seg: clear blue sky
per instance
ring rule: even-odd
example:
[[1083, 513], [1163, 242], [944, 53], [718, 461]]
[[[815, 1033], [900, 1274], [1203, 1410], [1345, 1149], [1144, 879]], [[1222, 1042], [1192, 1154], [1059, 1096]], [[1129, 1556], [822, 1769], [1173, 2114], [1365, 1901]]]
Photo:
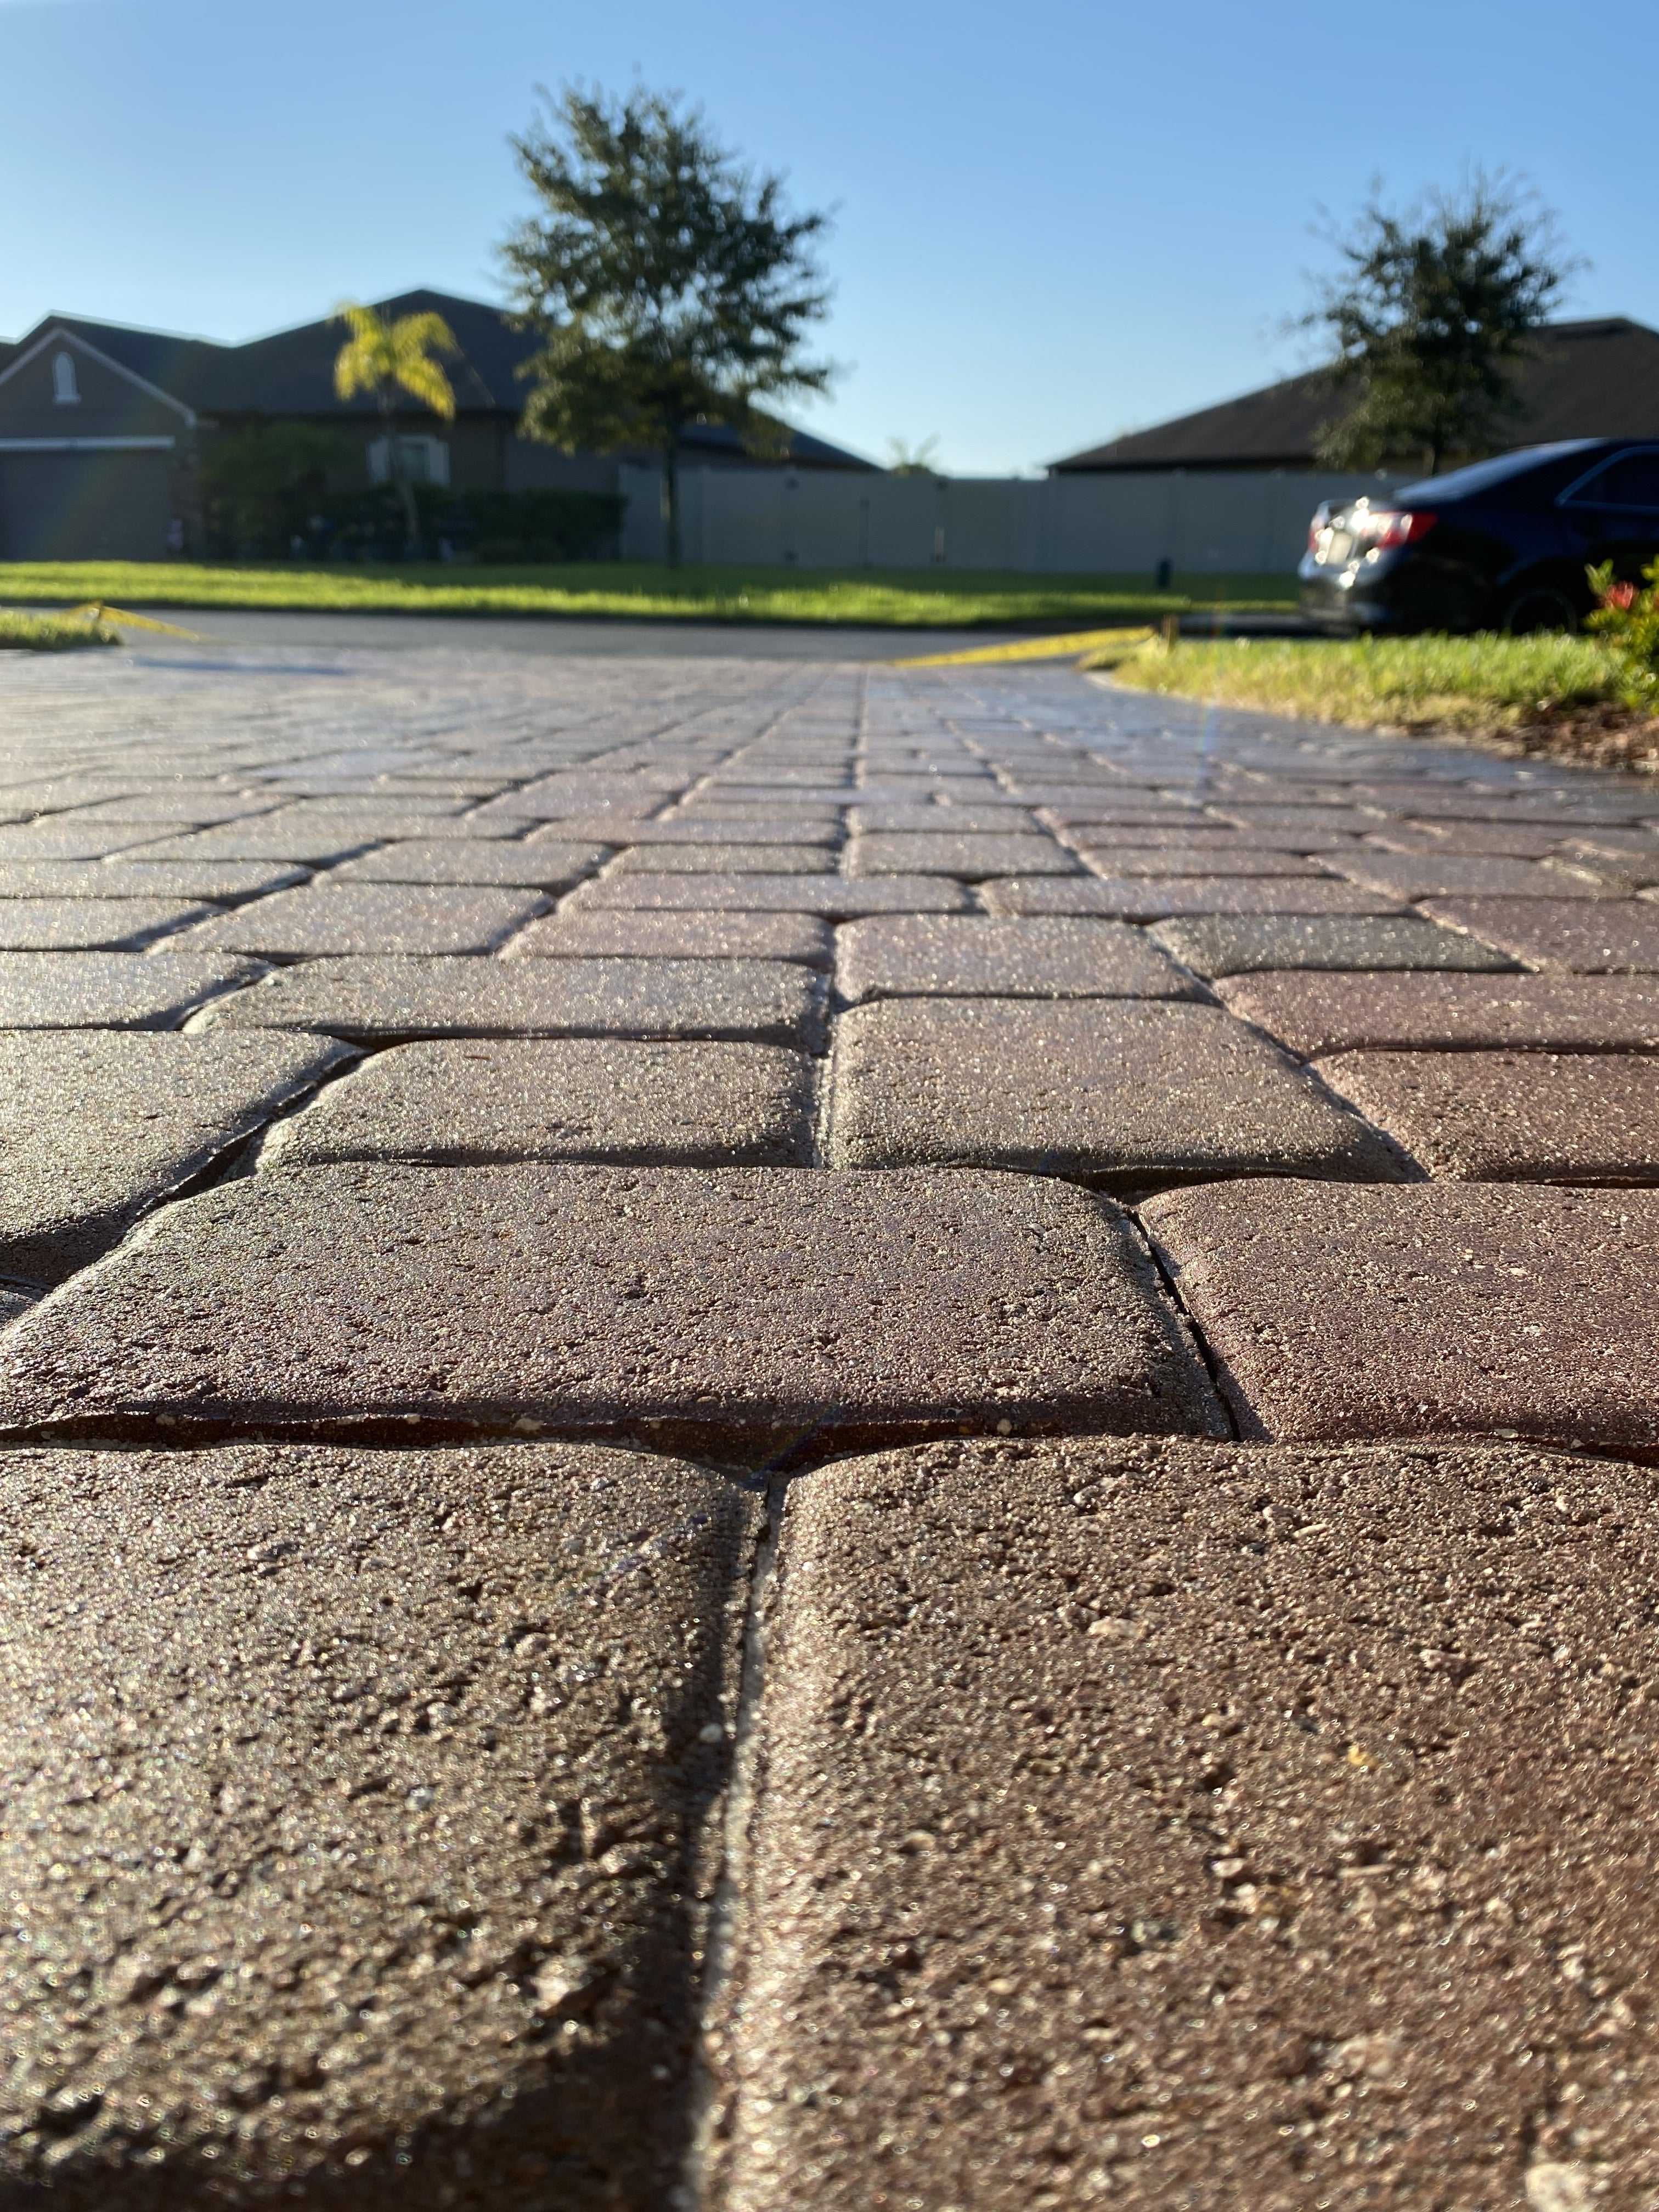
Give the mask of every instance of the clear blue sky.
[[1659, 24], [1646, 8], [1591, 20], [1540, 0], [1393, 0], [1389, 8], [1104, 1], [845, 0], [814, 9], [678, 0], [495, 0], [489, 7], [400, 0], [0, 0], [0, 334], [14, 337], [52, 308], [237, 340], [418, 283], [496, 297], [493, 244], [525, 202], [504, 137], [528, 119], [536, 81], [678, 88], [754, 161], [787, 168], [798, 200], [840, 209], [827, 257], [837, 292], [826, 348], [846, 368], [836, 397], [799, 419], [879, 459], [889, 439], [938, 437], [944, 465], [963, 474], [1012, 471], [1249, 387], [1304, 361], [1280, 325], [1302, 302], [1316, 201], [1346, 214], [1377, 173], [1401, 196], [1478, 163], [1521, 167], [1559, 213], [1568, 243], [1595, 263], [1577, 281], [1572, 310], [1659, 319], [1653, 117]]

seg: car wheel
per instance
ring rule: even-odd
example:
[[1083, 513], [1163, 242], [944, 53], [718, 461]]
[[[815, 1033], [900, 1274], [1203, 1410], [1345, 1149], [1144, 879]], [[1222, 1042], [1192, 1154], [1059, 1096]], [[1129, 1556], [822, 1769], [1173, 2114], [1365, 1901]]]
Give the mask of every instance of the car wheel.
[[1511, 635], [1521, 635], [1554, 631], [1577, 632], [1580, 626], [1581, 612], [1568, 592], [1558, 586], [1540, 582], [1524, 586], [1514, 593], [1504, 606], [1499, 625]]

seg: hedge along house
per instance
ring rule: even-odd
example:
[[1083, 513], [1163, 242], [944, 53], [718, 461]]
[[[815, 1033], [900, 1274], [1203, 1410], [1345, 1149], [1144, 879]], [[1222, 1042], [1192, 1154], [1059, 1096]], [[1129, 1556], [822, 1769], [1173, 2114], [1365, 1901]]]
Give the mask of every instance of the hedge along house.
[[[54, 314], [14, 345], [0, 344], [0, 560], [153, 559], [198, 554], [204, 548], [201, 466], [220, 435], [255, 424], [298, 423], [347, 434], [354, 455], [331, 488], [349, 493], [391, 474], [377, 405], [367, 394], [343, 403], [333, 393], [333, 364], [346, 332], [331, 318], [236, 346]], [[406, 471], [415, 483], [488, 492], [552, 490], [618, 494], [625, 471], [654, 458], [643, 451], [568, 455], [518, 434], [526, 386], [516, 372], [535, 345], [492, 306], [425, 289], [375, 303], [386, 318], [434, 310], [450, 325], [459, 351], [445, 363], [458, 406], [449, 422], [401, 398], [393, 421]], [[685, 462], [709, 468], [872, 471], [872, 465], [806, 434], [792, 431], [787, 457], [776, 462], [752, 458], [726, 425], [693, 425], [682, 441]]]

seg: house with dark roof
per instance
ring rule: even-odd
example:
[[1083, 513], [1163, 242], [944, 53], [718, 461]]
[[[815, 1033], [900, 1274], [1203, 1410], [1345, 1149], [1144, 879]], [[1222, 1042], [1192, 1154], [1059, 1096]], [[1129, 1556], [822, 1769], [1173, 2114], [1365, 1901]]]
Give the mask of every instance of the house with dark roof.
[[[297, 422], [350, 433], [362, 453], [358, 483], [384, 478], [389, 465], [376, 403], [366, 395], [343, 403], [333, 393], [333, 363], [345, 334], [331, 318], [236, 346], [53, 314], [15, 343], [0, 343], [0, 558], [14, 561], [94, 558], [155, 559], [201, 548], [200, 465], [216, 435], [255, 423]], [[444, 317], [459, 349], [446, 364], [458, 405], [448, 423], [410, 401], [393, 418], [404, 465], [414, 480], [463, 489], [617, 491], [623, 469], [654, 458], [641, 453], [568, 455], [519, 434], [526, 386], [518, 373], [535, 343], [490, 305], [425, 289], [375, 303], [386, 318], [431, 310]], [[751, 457], [728, 425], [693, 424], [682, 440], [685, 465], [715, 468], [872, 471], [873, 463], [793, 429], [781, 462]]]
[[[1051, 475], [1193, 471], [1314, 471], [1320, 467], [1316, 449], [1321, 427], [1342, 412], [1346, 396], [1324, 371], [1315, 371], [1064, 458], [1048, 465]], [[1504, 447], [1586, 437], [1659, 438], [1659, 332], [1626, 318], [1553, 324], [1538, 334], [1533, 353], [1516, 379], [1521, 410], [1507, 428]], [[1411, 453], [1395, 458], [1415, 473], [1419, 457]]]

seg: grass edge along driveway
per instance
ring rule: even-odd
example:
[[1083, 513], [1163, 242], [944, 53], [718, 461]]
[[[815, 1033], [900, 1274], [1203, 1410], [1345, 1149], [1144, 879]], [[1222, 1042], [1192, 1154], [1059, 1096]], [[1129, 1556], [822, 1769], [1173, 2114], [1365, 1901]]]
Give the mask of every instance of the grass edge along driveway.
[[318, 611], [709, 620], [905, 628], [1094, 628], [1150, 621], [1197, 610], [1284, 610], [1294, 605], [1296, 581], [1291, 575], [1180, 576], [1162, 593], [1135, 575], [1042, 575], [944, 570], [786, 570], [606, 562], [520, 568], [415, 563], [394, 567], [231, 566], [102, 562], [0, 564], [0, 601], [39, 605], [106, 602], [115, 605]]
[[1659, 725], [1625, 702], [1625, 678], [1615, 655], [1597, 640], [1556, 633], [1520, 637], [1485, 634], [1388, 638], [1188, 641], [1107, 647], [1082, 663], [1131, 688], [1327, 723], [1416, 735], [1449, 734], [1607, 767], [1659, 773]]

